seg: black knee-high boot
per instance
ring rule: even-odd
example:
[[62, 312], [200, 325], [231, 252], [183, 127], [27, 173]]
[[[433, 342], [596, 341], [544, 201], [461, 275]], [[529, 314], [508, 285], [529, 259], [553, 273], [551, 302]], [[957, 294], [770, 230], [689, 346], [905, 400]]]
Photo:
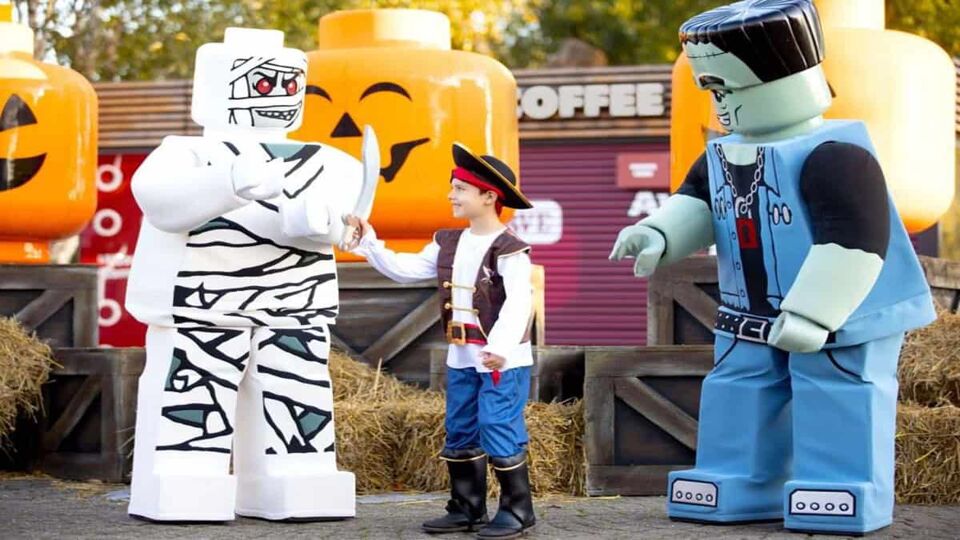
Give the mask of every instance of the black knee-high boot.
[[426, 533], [441, 533], [465, 531], [472, 531], [487, 523], [486, 497], [487, 481], [487, 456], [481, 448], [457, 450], [444, 450], [440, 457], [447, 462], [451, 486], [451, 498], [447, 503], [445, 516], [425, 522], [421, 525]]
[[522, 453], [508, 458], [491, 458], [495, 473], [500, 484], [500, 498], [498, 512], [492, 521], [478, 532], [477, 538], [503, 540], [519, 537], [536, 523], [532, 502], [528, 467], [526, 459], [526, 451]]

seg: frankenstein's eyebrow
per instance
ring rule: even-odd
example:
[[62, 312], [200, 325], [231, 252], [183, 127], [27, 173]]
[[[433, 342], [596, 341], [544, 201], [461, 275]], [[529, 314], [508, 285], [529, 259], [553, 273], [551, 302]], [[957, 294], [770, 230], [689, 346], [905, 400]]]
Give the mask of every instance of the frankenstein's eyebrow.
[[719, 77], [711, 75], [701, 75], [699, 78], [700, 86], [705, 87], [711, 85], [725, 86], [726, 84], [725, 80]]

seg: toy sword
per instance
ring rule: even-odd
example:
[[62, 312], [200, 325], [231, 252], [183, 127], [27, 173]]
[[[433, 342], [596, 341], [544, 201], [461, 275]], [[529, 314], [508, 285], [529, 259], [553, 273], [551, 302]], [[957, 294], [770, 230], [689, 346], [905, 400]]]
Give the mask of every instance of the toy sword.
[[[376, 189], [380, 174], [380, 151], [376, 135], [372, 127], [368, 125], [364, 127], [362, 146], [363, 185], [352, 214], [363, 219], [368, 219], [372, 210]], [[339, 248], [345, 252], [355, 248], [359, 242], [357, 226], [345, 220], [345, 226]]]

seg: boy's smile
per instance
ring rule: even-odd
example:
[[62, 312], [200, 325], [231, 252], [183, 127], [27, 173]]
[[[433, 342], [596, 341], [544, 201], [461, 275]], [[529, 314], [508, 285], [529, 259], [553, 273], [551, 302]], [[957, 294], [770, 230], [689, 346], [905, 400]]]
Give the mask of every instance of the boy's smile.
[[461, 180], [454, 178], [451, 182], [451, 188], [447, 198], [451, 204], [453, 216], [457, 218], [470, 220], [484, 216], [488, 212], [495, 213], [495, 207], [496, 195], [488, 191], [482, 191], [477, 187]]

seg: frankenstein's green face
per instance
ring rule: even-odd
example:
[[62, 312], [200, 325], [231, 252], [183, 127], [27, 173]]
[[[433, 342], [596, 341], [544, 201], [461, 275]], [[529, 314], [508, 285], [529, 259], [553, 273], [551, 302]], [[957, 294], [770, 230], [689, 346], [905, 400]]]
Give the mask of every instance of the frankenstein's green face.
[[757, 135], [778, 131], [820, 116], [829, 106], [831, 101], [830, 94], [821, 66], [817, 65], [801, 72], [765, 83], [739, 58], [733, 54], [719, 49], [715, 44], [686, 42], [683, 46], [691, 65], [697, 86], [711, 92], [716, 115], [720, 124], [730, 132]]

